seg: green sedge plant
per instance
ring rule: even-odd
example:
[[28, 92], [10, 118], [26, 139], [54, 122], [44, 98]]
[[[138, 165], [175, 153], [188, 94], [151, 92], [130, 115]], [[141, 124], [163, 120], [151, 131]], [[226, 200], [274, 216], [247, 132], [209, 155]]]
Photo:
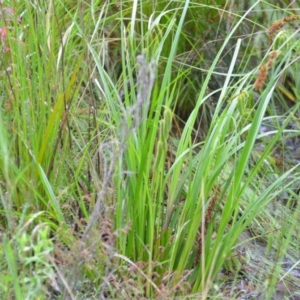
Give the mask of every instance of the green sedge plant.
[[[241, 275], [254, 260], [250, 258], [238, 258], [237, 252], [246, 243], [239, 238], [247, 231], [254, 233], [250, 241], [264, 236], [266, 268], [261, 268], [259, 281], [252, 277], [255, 286], [269, 298], [275, 293], [278, 281], [289, 282], [298, 263], [296, 255], [298, 248], [296, 227], [299, 209], [292, 206], [295, 193], [291, 192], [286, 205], [278, 204], [273, 212], [270, 207], [298, 181], [298, 164], [280, 174], [272, 157], [272, 151], [284, 134], [297, 134], [288, 128], [289, 122], [295, 119], [298, 103], [275, 131], [260, 134], [261, 124], [267, 119], [278, 121], [281, 116], [269, 115], [275, 89], [284, 73], [298, 68], [295, 56], [298, 46], [293, 33], [266, 51], [283, 51], [269, 68], [260, 90], [255, 90], [255, 81], [268, 55], [264, 57], [260, 66], [253, 67], [243, 51], [255, 54], [250, 42], [244, 47], [242, 39], [236, 39], [227, 71], [220, 74], [218, 66], [242, 23], [251, 22], [250, 15], [263, 1], [256, 1], [242, 14], [236, 13], [234, 22], [212, 62], [201, 76], [202, 82], [197, 93], [184, 93], [189, 85], [196, 91], [197, 83], [190, 78], [194, 70], [199, 70], [188, 58], [188, 54], [198, 55], [196, 65], [206, 59], [199, 49], [203, 36], [207, 33], [206, 20], [217, 21], [217, 30], [223, 26], [218, 16], [226, 13], [226, 1], [216, 1], [216, 5], [199, 1], [143, 1], [78, 3], [58, 1], [33, 5], [27, 2], [2, 6], [2, 74], [3, 95], [1, 99], [0, 136], [1, 257], [1, 295], [5, 299], [47, 298], [57, 293], [63, 298], [105, 297], [110, 298], [130, 297], [163, 298], [178, 296], [189, 298], [221, 298], [228, 292], [226, 287], [233, 278], [237, 285]], [[212, 98], [216, 101], [204, 136], [195, 130], [203, 108]], [[184, 107], [185, 99], [190, 100], [191, 111], [182, 127], [178, 129], [175, 110]], [[208, 86], [215, 76], [222, 76], [222, 87], [212, 92]], [[263, 151], [257, 155], [256, 144], [263, 139], [267, 141]], [[281, 266], [288, 256], [294, 267], [286, 270]], [[219, 277], [227, 271], [233, 275], [226, 280]], [[230, 296], [234, 298], [236, 289], [232, 286]], [[194, 29], [199, 41], [190, 33]]]

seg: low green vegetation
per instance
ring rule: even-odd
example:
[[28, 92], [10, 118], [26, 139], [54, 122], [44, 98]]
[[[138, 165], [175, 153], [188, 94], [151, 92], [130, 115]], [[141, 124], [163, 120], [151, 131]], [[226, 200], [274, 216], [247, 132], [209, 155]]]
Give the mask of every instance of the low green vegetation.
[[0, 170], [0, 299], [171, 299], [178, 297], [189, 299], [266, 299], [300, 297], [299, 247], [299, 153], [299, 59], [300, 52], [297, 5], [281, 2], [273, 5], [264, 1], [249, 1], [247, 7], [235, 1], [31, 1], [10, 1], [0, 4], [1, 51]]

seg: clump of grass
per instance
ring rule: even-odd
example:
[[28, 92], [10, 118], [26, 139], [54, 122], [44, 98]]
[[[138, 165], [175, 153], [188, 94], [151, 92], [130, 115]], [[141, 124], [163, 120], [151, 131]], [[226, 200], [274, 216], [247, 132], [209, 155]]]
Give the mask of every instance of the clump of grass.
[[[269, 298], [275, 292], [277, 281], [285, 279], [290, 271], [280, 267], [286, 256], [295, 264], [297, 245], [296, 223], [298, 211], [282, 207], [281, 219], [269, 209], [270, 204], [294, 183], [285, 181], [292, 173], [298, 181], [297, 165], [281, 175], [271, 163], [273, 148], [287, 130], [292, 115], [275, 131], [261, 135], [260, 130], [280, 76], [296, 64], [291, 55], [298, 45], [291, 36], [277, 48], [276, 37], [254, 85], [255, 71], [246, 58], [241, 63], [242, 39], [236, 39], [228, 69], [223, 74], [215, 70], [241, 24], [245, 23], [258, 2], [253, 4], [244, 15], [238, 15], [211, 64], [206, 70], [191, 111], [176, 137], [174, 130], [176, 105], [194, 66], [178, 58], [190, 51], [197, 53], [197, 46], [188, 31], [197, 11], [204, 18], [217, 17], [220, 7], [189, 1], [166, 4], [160, 1], [155, 7], [150, 1], [128, 3], [78, 4], [74, 7], [55, 1], [48, 4], [18, 3], [13, 11], [2, 7], [2, 14], [9, 13], [2, 21], [2, 77], [3, 81], [2, 110], [0, 114], [0, 178], [2, 253], [6, 258], [1, 265], [0, 274], [7, 284], [0, 286], [2, 298], [53, 297], [55, 292], [65, 299], [78, 297], [127, 298], [220, 297], [227, 296], [227, 284], [233, 277], [236, 282], [251, 268], [253, 261], [236, 255], [241, 235], [247, 230], [254, 232], [253, 239], [266, 235], [267, 251], [273, 258], [260, 275], [259, 281], [252, 280], [255, 289], [265, 291]], [[201, 109], [214, 97], [215, 104], [205, 137], [201, 139], [195, 130]], [[223, 84], [216, 92], [208, 90], [214, 74], [223, 77]], [[255, 145], [267, 137], [269, 142], [262, 152], [254, 161]], [[269, 34], [274, 36], [293, 16], [272, 25]], [[293, 44], [284, 56], [280, 51], [288, 43]], [[228, 296], [235, 297], [237, 292], [232, 286]], [[205, 30], [200, 25], [197, 32], [200, 36]], [[252, 44], [246, 50], [253, 54]], [[248, 72], [236, 73], [242, 68]], [[274, 232], [280, 235], [276, 242]]]

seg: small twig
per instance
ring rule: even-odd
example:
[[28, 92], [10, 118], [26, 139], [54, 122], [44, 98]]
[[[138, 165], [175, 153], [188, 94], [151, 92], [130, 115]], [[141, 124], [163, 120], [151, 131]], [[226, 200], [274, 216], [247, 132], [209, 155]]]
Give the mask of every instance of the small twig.
[[65, 288], [69, 295], [71, 299], [72, 300], [76, 300], [76, 298], [73, 294], [71, 289], [68, 283], [67, 284], [67, 280], [64, 277], [62, 273], [56, 264], [53, 258], [49, 255], [47, 256], [49, 260], [50, 260], [56, 271], [60, 279], [64, 285]]

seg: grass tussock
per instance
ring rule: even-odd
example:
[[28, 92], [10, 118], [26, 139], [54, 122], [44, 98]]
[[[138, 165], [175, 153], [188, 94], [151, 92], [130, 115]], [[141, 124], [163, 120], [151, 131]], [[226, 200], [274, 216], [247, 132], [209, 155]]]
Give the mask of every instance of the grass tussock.
[[67, 2], [57, 0], [48, 2], [24, 2], [8, 1], [0, 5], [1, 52], [0, 137], [0, 299], [167, 299], [177, 297], [189, 299], [224, 299], [255, 298], [270, 299], [274, 296], [298, 297], [300, 284], [298, 265], [299, 241], [297, 225], [299, 220], [298, 189], [299, 181], [298, 130], [299, 92], [297, 79], [299, 50], [298, 28], [291, 25], [299, 19], [294, 6], [280, 5], [275, 7], [261, 1], [250, 1], [248, 5], [220, 0], [214, 3], [199, 1], [143, 1], [121, 2], [117, 1]]

